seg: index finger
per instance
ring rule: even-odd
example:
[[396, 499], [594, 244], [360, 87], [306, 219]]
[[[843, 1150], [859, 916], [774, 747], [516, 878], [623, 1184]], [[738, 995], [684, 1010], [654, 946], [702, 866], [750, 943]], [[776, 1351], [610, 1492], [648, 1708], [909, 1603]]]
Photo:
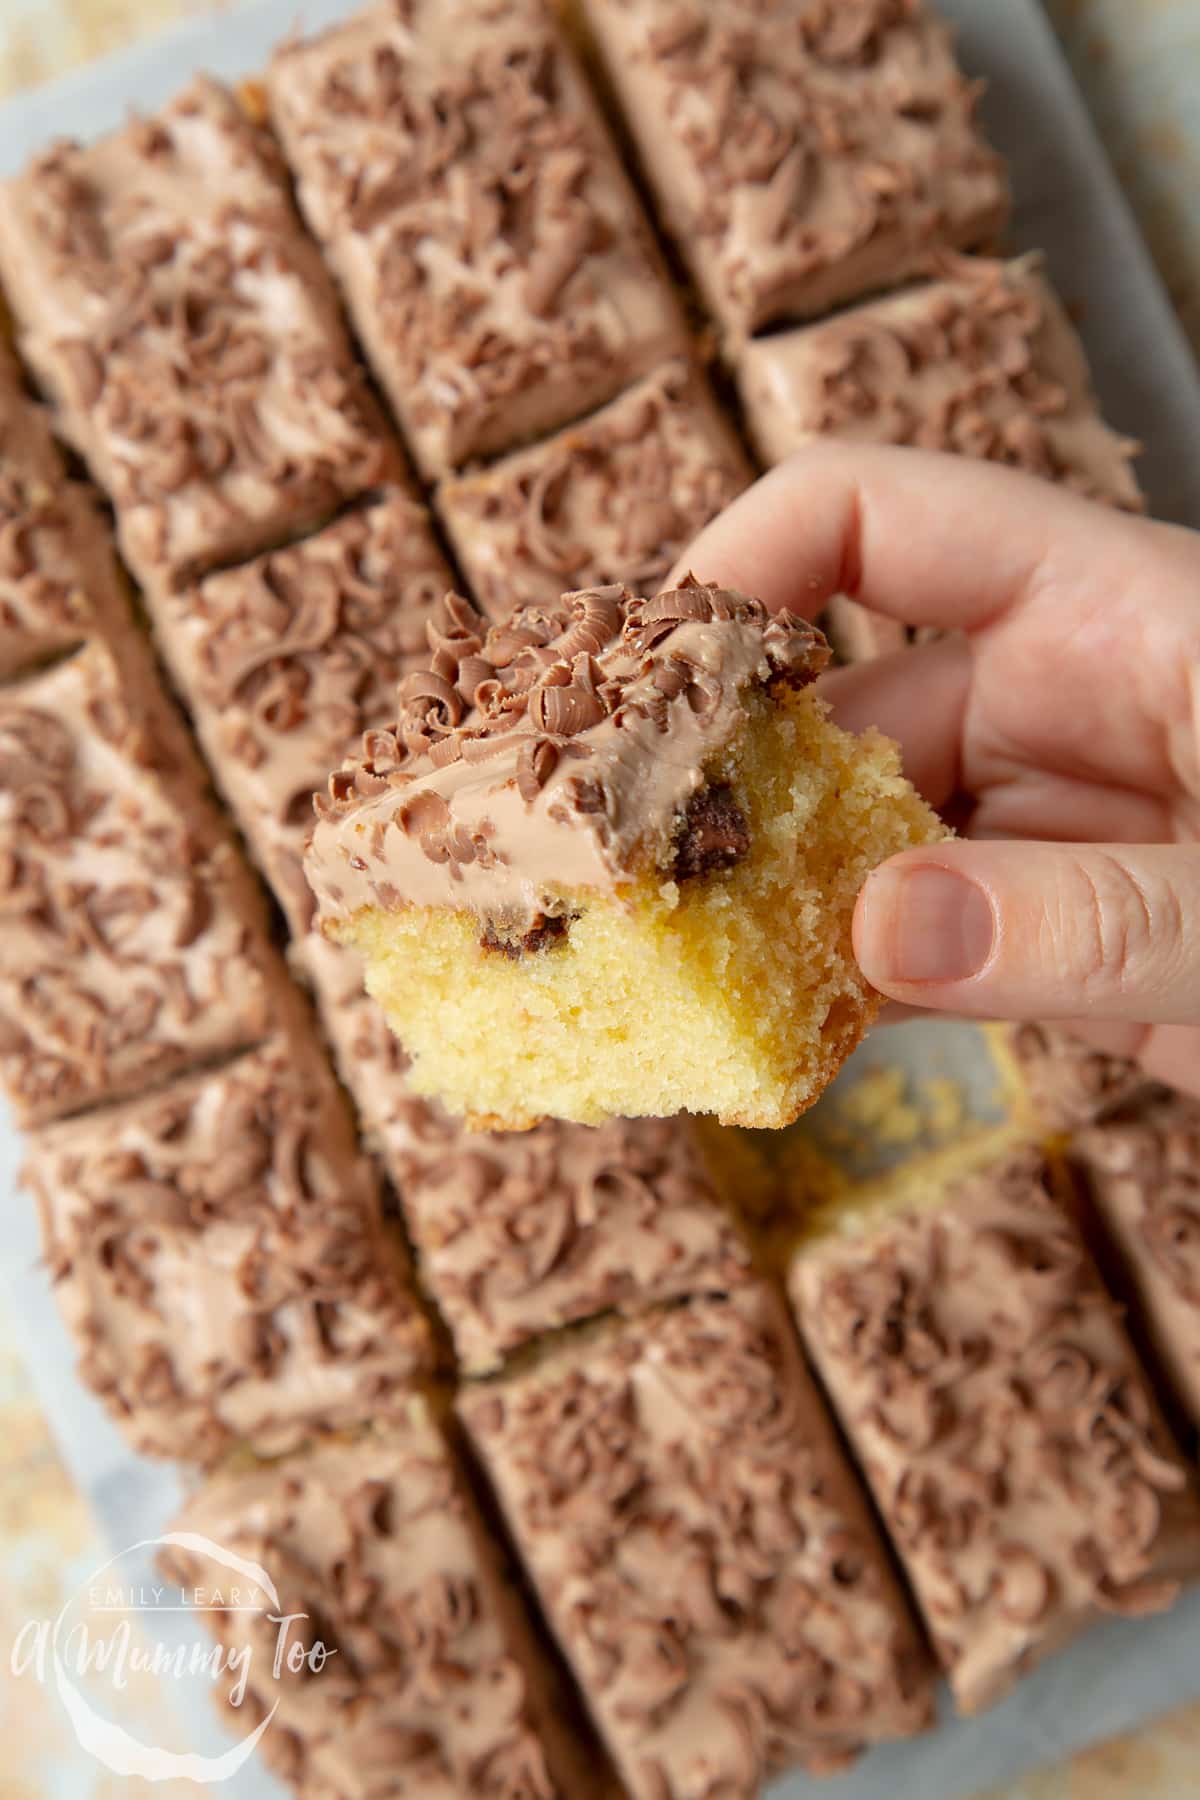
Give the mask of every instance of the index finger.
[[674, 580], [690, 569], [700, 578], [751, 593], [771, 607], [814, 617], [834, 594], [848, 594], [879, 612], [911, 624], [979, 629], [1052, 584], [1096, 600], [1098, 586], [1127, 598], [1146, 558], [1148, 534], [1186, 538], [1188, 534], [1112, 511], [1036, 477], [961, 457], [902, 448], [851, 445], [833, 440], [808, 446], [763, 477], [705, 529], [672, 571]]

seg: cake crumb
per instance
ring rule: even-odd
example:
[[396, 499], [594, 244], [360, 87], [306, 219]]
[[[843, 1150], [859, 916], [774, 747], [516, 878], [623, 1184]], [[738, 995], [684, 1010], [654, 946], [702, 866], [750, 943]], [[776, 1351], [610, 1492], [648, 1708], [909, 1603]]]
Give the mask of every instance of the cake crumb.
[[877, 1161], [881, 1153], [936, 1148], [959, 1136], [968, 1122], [966, 1095], [961, 1083], [946, 1074], [912, 1078], [904, 1067], [893, 1065], [873, 1068], [857, 1078], [844, 1094], [833, 1093], [828, 1117], [819, 1119], [819, 1133], [824, 1148], [860, 1165]]
[[937, 1143], [945, 1142], [959, 1133], [967, 1122], [966, 1096], [962, 1084], [950, 1076], [928, 1076], [917, 1082], [918, 1103], [923, 1115], [926, 1134]]

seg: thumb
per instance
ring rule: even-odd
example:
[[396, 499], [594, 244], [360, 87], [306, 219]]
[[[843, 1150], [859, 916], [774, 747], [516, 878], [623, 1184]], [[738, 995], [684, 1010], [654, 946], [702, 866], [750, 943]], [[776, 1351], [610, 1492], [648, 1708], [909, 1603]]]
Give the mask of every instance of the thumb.
[[1105, 1019], [1167, 1024], [1200, 1022], [1200, 846], [1078, 845], [984, 841], [951, 843], [902, 853], [871, 874], [858, 898], [854, 922], [854, 951], [867, 978], [887, 996], [924, 1007], [989, 1018]]

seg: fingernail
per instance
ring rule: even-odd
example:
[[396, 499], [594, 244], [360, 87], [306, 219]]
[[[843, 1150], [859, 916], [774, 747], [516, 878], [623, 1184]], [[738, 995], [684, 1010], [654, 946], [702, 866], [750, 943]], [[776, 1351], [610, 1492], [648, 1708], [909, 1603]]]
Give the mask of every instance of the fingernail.
[[962, 981], [979, 973], [991, 955], [996, 930], [990, 899], [975, 882], [943, 868], [917, 865], [895, 869], [884, 867], [870, 881], [870, 898], [875, 953], [881, 967], [868, 973], [884, 984], [899, 983], [941, 984]]

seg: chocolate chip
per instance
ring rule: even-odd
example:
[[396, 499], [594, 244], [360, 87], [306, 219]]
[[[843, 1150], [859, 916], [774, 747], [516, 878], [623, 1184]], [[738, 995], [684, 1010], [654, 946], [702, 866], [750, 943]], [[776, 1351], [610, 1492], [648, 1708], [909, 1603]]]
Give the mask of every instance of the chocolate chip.
[[764, 685], [767, 692], [773, 694], [780, 690], [801, 691], [810, 686], [816, 681], [819, 672], [816, 668], [800, 666], [790, 667], [785, 666], [774, 669]]
[[714, 784], [699, 790], [688, 804], [676, 846], [673, 874], [677, 882], [732, 867], [749, 851], [750, 837], [747, 822], [730, 785]]
[[490, 924], [486, 927], [480, 939], [480, 946], [487, 951], [498, 952], [513, 960], [519, 960], [522, 956], [543, 951], [566, 937], [569, 923], [566, 917], [538, 915], [533, 926], [519, 938], [500, 937]]

